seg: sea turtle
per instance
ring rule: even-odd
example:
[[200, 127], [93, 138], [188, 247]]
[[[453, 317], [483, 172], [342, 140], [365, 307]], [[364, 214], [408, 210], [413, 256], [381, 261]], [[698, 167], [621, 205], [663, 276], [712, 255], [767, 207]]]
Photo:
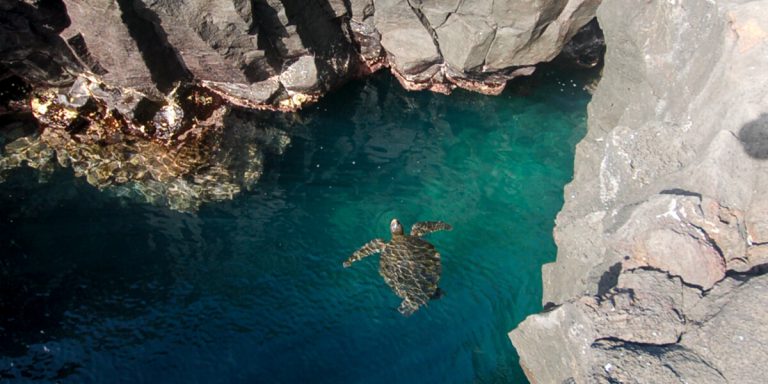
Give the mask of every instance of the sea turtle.
[[399, 312], [407, 317], [431, 299], [438, 298], [441, 294], [438, 284], [441, 272], [441, 264], [440, 255], [432, 244], [422, 239], [424, 235], [441, 230], [452, 230], [451, 225], [438, 221], [432, 221], [418, 222], [412, 226], [410, 235], [404, 234], [403, 227], [397, 219], [393, 219], [390, 224], [392, 239], [388, 242], [378, 238], [369, 242], [356, 251], [342, 264], [345, 268], [350, 267], [352, 263], [372, 254], [381, 253], [379, 272], [386, 282], [403, 301], [398, 308]]

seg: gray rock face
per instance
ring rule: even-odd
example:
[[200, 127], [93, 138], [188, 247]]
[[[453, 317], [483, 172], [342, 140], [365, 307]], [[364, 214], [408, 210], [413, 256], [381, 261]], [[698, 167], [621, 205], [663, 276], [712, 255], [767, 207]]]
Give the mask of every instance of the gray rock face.
[[318, 87], [319, 78], [318, 77], [318, 71], [314, 59], [309, 56], [303, 56], [295, 62], [287, 66], [286, 67], [279, 77], [280, 81], [287, 90], [301, 92], [310, 92]]
[[223, 1], [131, 0], [55, 0], [38, 4], [20, 0], [4, 1], [0, 18], [0, 63], [29, 80], [67, 86], [86, 71], [98, 76], [104, 83], [114, 87], [132, 89], [158, 101], [181, 83], [202, 84], [232, 104], [243, 107], [290, 110], [312, 101], [353, 76], [365, 75], [387, 65], [407, 89], [427, 89], [448, 93], [457, 86], [491, 94], [500, 93], [508, 79], [532, 73], [534, 64], [554, 58], [568, 40], [593, 17], [599, 0], [492, 1], [488, 0], [227, 0]]
[[441, 61], [441, 57], [430, 33], [424, 26], [417, 15], [406, 0], [376, 0], [375, 4], [374, 23], [376, 28], [381, 35], [381, 45], [386, 50], [390, 64], [401, 74], [417, 76], [429, 71], [431, 67]]
[[[550, 60], [558, 54], [563, 46], [577, 33], [580, 28], [588, 23], [593, 17], [596, 7], [600, 4], [599, 0], [581, 0], [555, 1], [542, 0], [538, 1], [524, 1], [494, 2], [490, 12], [497, 21], [498, 33], [487, 55], [487, 67], [497, 69], [515, 65], [522, 66]], [[551, 51], [549, 47], [558, 47], [557, 51]]]
[[495, 26], [489, 23], [485, 17], [472, 15], [451, 14], [445, 22], [436, 30], [439, 41], [454, 42], [450, 44], [444, 44], [443, 49], [446, 63], [457, 69], [468, 72], [476, 70], [484, 64], [486, 55], [495, 36]]
[[294, 109], [304, 102], [313, 100], [344, 81], [356, 71], [357, 59], [345, 19], [348, 10], [342, 1], [259, 0], [255, 1], [234, 0], [215, 2], [208, 1], [70, 0], [45, 2], [35, 6], [18, 0], [3, 3], [3, 15], [0, 19], [0, 32], [4, 37], [0, 49], [4, 54], [0, 62], [29, 80], [65, 85], [73, 82], [76, 76], [88, 71], [110, 86], [138, 91], [158, 101], [182, 83], [195, 83], [208, 87], [234, 105], [253, 108]]
[[706, 294], [697, 289], [684, 285], [680, 279], [655, 270], [635, 270], [621, 274], [616, 286], [600, 297], [584, 297], [569, 301], [551, 311], [530, 317], [509, 335], [517, 347], [529, 378], [536, 383], [560, 383], [572, 380], [577, 383], [643, 383], [676, 382], [703, 383], [761, 382], [760, 368], [747, 362], [764, 362], [768, 357], [765, 333], [756, 330], [765, 325], [766, 310], [761, 304], [768, 296], [768, 276], [763, 275], [742, 280], [727, 278]]
[[593, 18], [600, 0], [550, 0], [528, 1], [519, 0], [505, 1], [479, 0], [374, 0], [374, 26], [381, 36], [381, 42], [393, 72], [405, 87], [411, 89], [430, 89], [447, 93], [457, 86], [494, 95], [502, 91], [506, 80], [532, 72], [532, 65], [553, 59], [576, 33]]
[[768, 122], [768, 77], [756, 70], [768, 66], [768, 1], [683, 1], [638, 3], [624, 0], [604, 0], [597, 13], [608, 46], [603, 77], [589, 106], [589, 131], [577, 148], [574, 181], [566, 187], [564, 209], [558, 214], [555, 238], [559, 248], [557, 262], [543, 266], [544, 302], [556, 309], [530, 317], [509, 335], [532, 382], [620, 383], [650, 383], [667, 382], [718, 383], [765, 382], [761, 369], [768, 361], [768, 322], [763, 304], [768, 298], [766, 269], [768, 212], [764, 197], [768, 187]]

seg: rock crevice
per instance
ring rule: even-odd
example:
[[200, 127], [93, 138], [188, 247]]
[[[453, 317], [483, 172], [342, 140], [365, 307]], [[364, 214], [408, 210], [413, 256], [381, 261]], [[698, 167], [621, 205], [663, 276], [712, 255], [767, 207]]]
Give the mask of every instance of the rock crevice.
[[[457, 87], [495, 94], [502, 90], [507, 80], [531, 73], [535, 64], [553, 59], [577, 31], [593, 18], [598, 0], [542, 0], [532, 3], [515, 1], [507, 3], [482, 0], [271, 0], [179, 1], [119, 0], [111, 4], [93, 0], [56, 0], [35, 6], [20, 0], [12, 0], [3, 4], [5, 16], [0, 22], [7, 37], [0, 62], [29, 80], [44, 80], [49, 83], [71, 84], [74, 76], [89, 71], [110, 86], [137, 90], [159, 100], [180, 83], [194, 83], [209, 88], [234, 105], [251, 108], [290, 110], [299, 108], [352, 77], [388, 66], [408, 89], [427, 89], [447, 93]], [[492, 66], [486, 65], [488, 54], [506, 49], [510, 39], [526, 47], [525, 60], [516, 54], [497, 55]], [[40, 64], [40, 54], [57, 57], [38, 75], [28, 73]], [[55, 18], [69, 20], [43, 32], [36, 27]], [[497, 28], [511, 26], [522, 32], [514, 36], [497, 34]], [[12, 44], [24, 34], [37, 44]], [[579, 9], [582, 14], [550, 12], [554, 9]], [[28, 30], [20, 32], [13, 24], [28, 23]], [[527, 12], [512, 12], [522, 6]]]

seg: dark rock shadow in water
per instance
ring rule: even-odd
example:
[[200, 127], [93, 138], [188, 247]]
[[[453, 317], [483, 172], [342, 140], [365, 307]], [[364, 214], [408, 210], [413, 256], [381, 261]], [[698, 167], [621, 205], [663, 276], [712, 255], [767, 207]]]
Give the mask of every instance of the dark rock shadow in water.
[[[101, 339], [96, 334], [82, 335], [79, 327], [96, 327], [90, 322], [105, 318], [134, 319], [145, 315], [148, 308], [170, 299], [168, 288], [185, 268], [173, 266], [177, 260], [182, 265], [194, 262], [194, 252], [180, 252], [175, 245], [182, 241], [173, 233], [189, 233], [189, 216], [160, 208], [126, 205], [79, 181], [68, 183], [73, 177], [65, 172], [55, 173], [53, 183], [40, 184], [36, 192], [29, 192], [30, 185], [37, 185], [35, 170], [26, 168], [14, 173], [6, 182], [15, 187], [4, 189], [7, 193], [0, 201], [0, 273], [0, 363], [0, 380], [26, 378], [53, 381], [76, 373], [79, 365], [74, 355], [48, 353], [48, 346], [53, 350], [67, 341], [91, 336], [104, 344], [110, 341]], [[136, 229], [144, 225], [157, 229], [143, 232]]]

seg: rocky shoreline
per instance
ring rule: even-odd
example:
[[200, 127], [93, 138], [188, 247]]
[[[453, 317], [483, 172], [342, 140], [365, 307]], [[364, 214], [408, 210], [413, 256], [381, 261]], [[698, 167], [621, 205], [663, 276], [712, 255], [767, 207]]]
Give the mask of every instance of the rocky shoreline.
[[[195, 84], [217, 94], [233, 106], [248, 108], [292, 111], [350, 80], [387, 66], [408, 90], [426, 89], [446, 93], [458, 87], [497, 95], [511, 78], [531, 74], [538, 63], [553, 60], [583, 27], [593, 20], [598, 0], [575, 0], [534, 4], [485, 1], [391, 0], [329, 0], [187, 1], [180, 3], [165, 1], [118, 0], [108, 4], [94, 0], [66, 0], [38, 3], [15, 0], [3, 4], [0, 35], [6, 37], [0, 62], [13, 72], [35, 84], [68, 85], [84, 74], [114, 88], [130, 89], [158, 102], [181, 84]], [[574, 46], [575, 50], [588, 51], [589, 47]]]
[[[36, 2], [14, 0], [0, 4], [0, 78], [21, 78], [34, 89], [25, 99], [3, 104], [10, 113], [32, 114], [40, 137], [28, 137], [7, 148], [0, 162], [0, 171], [26, 164], [45, 171], [57, 160], [98, 188], [119, 187], [146, 200], [164, 203], [177, 210], [194, 210], [203, 202], [229, 198], [258, 181], [265, 153], [281, 153], [290, 141], [285, 125], [273, 123], [284, 118], [265, 115], [257, 111], [296, 111], [350, 80], [387, 67], [406, 89], [449, 93], [457, 87], [497, 95], [513, 77], [532, 74], [537, 63], [553, 59], [570, 39], [579, 34], [564, 56], [581, 65], [592, 66], [601, 58], [602, 36], [593, 22], [596, 0], [575, 0], [512, 8], [507, 3], [482, 1], [328, 0], [187, 1], [183, 2], [126, 0], [110, 2], [87, 0]], [[228, 133], [244, 131], [257, 139], [248, 148], [226, 149], [219, 145]], [[231, 118], [250, 113], [254, 119]], [[249, 170], [232, 164], [240, 164], [251, 163]]]
[[768, 362], [767, 277], [768, 245], [768, 183], [768, 120], [765, 113], [768, 96], [768, 78], [757, 69], [768, 66], [768, 2], [700, 1], [637, 2], [605, 0], [597, 12], [608, 45], [603, 76], [590, 105], [587, 137], [577, 146], [574, 179], [565, 190], [565, 204], [556, 222], [557, 262], [543, 266], [545, 312], [528, 318], [509, 334], [530, 380], [535, 383], [763, 383], [762, 367]]

